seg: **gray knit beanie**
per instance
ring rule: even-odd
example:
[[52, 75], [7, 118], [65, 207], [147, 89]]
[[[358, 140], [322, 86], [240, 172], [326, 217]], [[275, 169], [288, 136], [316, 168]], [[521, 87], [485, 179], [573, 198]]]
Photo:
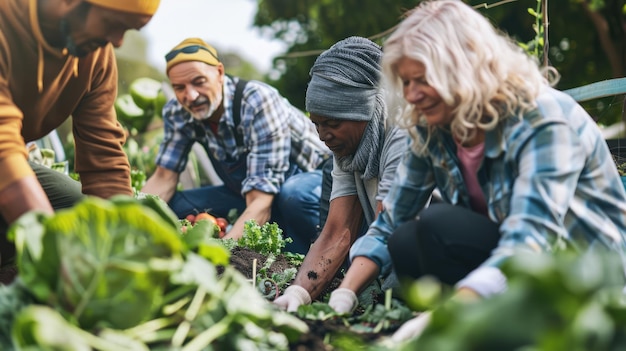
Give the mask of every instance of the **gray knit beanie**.
[[310, 71], [311, 78], [306, 92], [305, 107], [308, 112], [329, 118], [359, 121], [369, 121], [374, 113], [376, 105], [381, 69], [380, 62], [382, 55], [382, 50], [380, 46], [368, 39], [352, 36], [336, 43], [318, 57]]

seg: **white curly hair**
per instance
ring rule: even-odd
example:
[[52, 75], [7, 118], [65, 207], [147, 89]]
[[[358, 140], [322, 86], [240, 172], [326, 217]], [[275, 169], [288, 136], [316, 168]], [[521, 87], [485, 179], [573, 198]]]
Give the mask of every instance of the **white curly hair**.
[[453, 119], [449, 128], [453, 136], [462, 143], [472, 138], [478, 129], [493, 130], [503, 118], [520, 115], [536, 107], [535, 100], [543, 86], [556, 84], [559, 77], [555, 69], [551, 67], [540, 68], [536, 59], [527, 54], [509, 37], [495, 28], [483, 15], [459, 0], [433, 0], [423, 2], [408, 12], [406, 17], [383, 45], [384, 54], [382, 62], [389, 109], [398, 112], [394, 114], [399, 124], [409, 129], [413, 142], [413, 151], [419, 154], [425, 152], [426, 146], [437, 127], [429, 126], [427, 140], [421, 139], [413, 126], [424, 125], [421, 114], [405, 101], [402, 95], [402, 83], [398, 75], [397, 64], [403, 57], [415, 60], [425, 65], [427, 83], [437, 91], [445, 103], [452, 108]]

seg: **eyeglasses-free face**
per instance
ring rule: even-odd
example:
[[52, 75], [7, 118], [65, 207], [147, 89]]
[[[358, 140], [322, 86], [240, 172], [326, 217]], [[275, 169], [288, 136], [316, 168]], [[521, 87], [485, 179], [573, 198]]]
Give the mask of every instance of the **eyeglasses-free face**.
[[171, 68], [168, 74], [174, 92], [179, 103], [197, 120], [202, 120], [210, 117], [217, 109], [222, 102], [222, 93], [224, 81], [223, 65], [214, 66], [208, 65], [202, 62], [192, 60], [179, 63]]
[[173, 50], [166, 54], [165, 57], [166, 61], [168, 62], [175, 58], [178, 54], [182, 53], [187, 54], [192, 54], [198, 52], [199, 50], [203, 50], [206, 51], [213, 57], [218, 61], [220, 60], [217, 57], [212, 51], [205, 47], [200, 45], [190, 45], [179, 49]]
[[366, 128], [369, 122], [367, 121], [356, 121], [337, 119], [330, 117], [326, 117], [310, 113], [310, 119], [316, 127], [320, 140], [324, 142], [333, 153], [336, 158], [338, 159], [354, 155], [359, 146]]

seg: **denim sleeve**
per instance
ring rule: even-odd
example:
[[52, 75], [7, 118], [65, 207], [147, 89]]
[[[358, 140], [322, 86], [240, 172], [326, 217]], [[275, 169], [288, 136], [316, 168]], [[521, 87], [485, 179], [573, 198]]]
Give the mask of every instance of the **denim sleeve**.
[[426, 159], [418, 156], [411, 152], [406, 152], [398, 166], [393, 186], [384, 201], [384, 210], [372, 224], [365, 235], [355, 242], [350, 251], [350, 260], [358, 256], [364, 256], [375, 262], [381, 268], [381, 276], [386, 276], [391, 269], [392, 264], [387, 247], [387, 239], [400, 224], [415, 218], [419, 212], [427, 202], [434, 187], [434, 182]]

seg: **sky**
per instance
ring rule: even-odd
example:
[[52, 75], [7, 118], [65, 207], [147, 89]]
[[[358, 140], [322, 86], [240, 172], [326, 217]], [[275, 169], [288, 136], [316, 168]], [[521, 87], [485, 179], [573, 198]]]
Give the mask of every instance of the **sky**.
[[221, 50], [235, 53], [253, 64], [262, 72], [267, 72], [271, 66], [271, 59], [284, 51], [284, 45], [277, 41], [272, 41], [261, 36], [259, 29], [252, 26], [253, 20], [257, 7], [257, 0], [161, 0], [160, 7], [149, 23], [140, 32], [148, 38], [148, 55], [150, 62], [158, 68], [164, 68], [165, 64], [163, 57], [170, 49], [187, 37], [200, 37]]

